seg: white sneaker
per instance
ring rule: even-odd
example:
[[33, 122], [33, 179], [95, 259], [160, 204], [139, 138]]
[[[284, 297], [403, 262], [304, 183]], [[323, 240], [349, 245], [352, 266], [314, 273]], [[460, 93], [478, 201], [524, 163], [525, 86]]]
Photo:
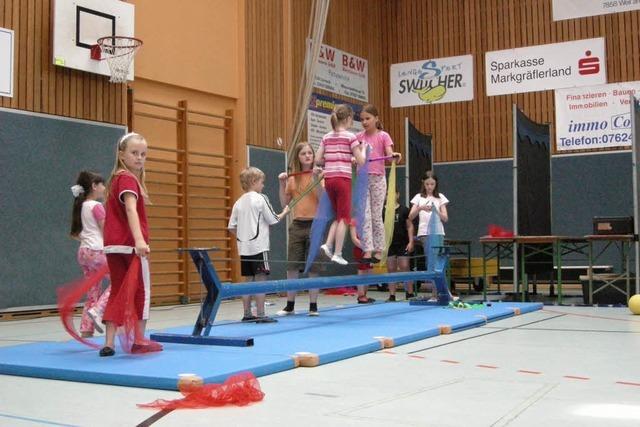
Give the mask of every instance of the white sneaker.
[[275, 314], [278, 316], [284, 316], [293, 315], [296, 313], [293, 311], [289, 311], [282, 309], [284, 310], [280, 310]]
[[319, 316], [319, 312], [317, 311], [309, 311], [308, 314], [308, 316], [315, 317]]
[[93, 307], [87, 310], [88, 317], [89, 316], [93, 322], [95, 330], [96, 330], [100, 333], [103, 333], [104, 331], [102, 327], [102, 317], [100, 313], [94, 308]]
[[341, 265], [346, 265], [349, 263], [340, 255], [336, 254], [331, 257], [331, 261]]
[[327, 244], [323, 244], [320, 248], [329, 259], [333, 258], [333, 254], [331, 250], [328, 246]]

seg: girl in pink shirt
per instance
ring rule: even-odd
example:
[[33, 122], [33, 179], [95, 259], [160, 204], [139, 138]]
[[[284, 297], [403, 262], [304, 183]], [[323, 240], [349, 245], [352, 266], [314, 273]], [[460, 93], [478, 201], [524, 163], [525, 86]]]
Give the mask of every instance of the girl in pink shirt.
[[382, 252], [386, 249], [384, 224], [382, 215], [387, 189], [385, 170], [385, 157], [395, 157], [398, 162], [402, 159], [400, 153], [393, 152], [393, 142], [388, 133], [383, 130], [379, 117], [378, 109], [373, 104], [368, 104], [363, 107], [360, 117], [364, 130], [357, 135], [358, 140], [366, 144], [371, 150], [369, 155], [370, 161], [368, 168], [368, 187], [365, 210], [365, 215], [362, 232], [362, 239], [363, 261], [377, 263], [382, 259]]

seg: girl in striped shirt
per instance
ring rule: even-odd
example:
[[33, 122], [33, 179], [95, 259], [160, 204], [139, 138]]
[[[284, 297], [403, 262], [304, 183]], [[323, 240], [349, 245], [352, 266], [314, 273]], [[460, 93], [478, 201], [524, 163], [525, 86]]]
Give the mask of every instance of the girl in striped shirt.
[[354, 113], [350, 106], [342, 104], [335, 107], [331, 116], [331, 123], [333, 130], [325, 135], [322, 140], [316, 156], [316, 167], [324, 167], [325, 190], [332, 204], [335, 214], [335, 219], [331, 226], [325, 243], [320, 247], [323, 251], [332, 261], [345, 266], [347, 262], [342, 256], [342, 250], [345, 236], [351, 217], [351, 179], [352, 155], [360, 166], [365, 163], [365, 146], [360, 144], [355, 135], [347, 130], [352, 126]]

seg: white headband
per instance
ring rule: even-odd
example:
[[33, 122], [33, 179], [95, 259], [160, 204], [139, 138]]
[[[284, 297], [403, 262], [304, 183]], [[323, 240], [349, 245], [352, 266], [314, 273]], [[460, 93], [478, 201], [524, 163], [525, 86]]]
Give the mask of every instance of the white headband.
[[127, 139], [132, 136], [140, 136], [139, 134], [134, 132], [131, 132], [124, 135], [119, 139], [118, 144], [118, 148], [120, 148], [121, 144]]

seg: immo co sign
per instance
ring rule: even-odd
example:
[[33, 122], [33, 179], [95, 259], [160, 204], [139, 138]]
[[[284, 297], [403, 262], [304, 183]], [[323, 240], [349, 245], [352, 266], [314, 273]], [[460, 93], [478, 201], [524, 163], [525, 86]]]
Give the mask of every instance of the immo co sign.
[[528, 92], [571, 87], [596, 85], [606, 83], [606, 69], [605, 42], [604, 38], [594, 38], [568, 42], [489, 52], [485, 53], [486, 90], [488, 96]]
[[640, 81], [635, 81], [586, 87], [559, 89], [555, 91], [556, 133], [556, 146], [558, 151], [616, 147], [617, 146], [632, 146], [632, 134], [630, 97], [640, 95]]

